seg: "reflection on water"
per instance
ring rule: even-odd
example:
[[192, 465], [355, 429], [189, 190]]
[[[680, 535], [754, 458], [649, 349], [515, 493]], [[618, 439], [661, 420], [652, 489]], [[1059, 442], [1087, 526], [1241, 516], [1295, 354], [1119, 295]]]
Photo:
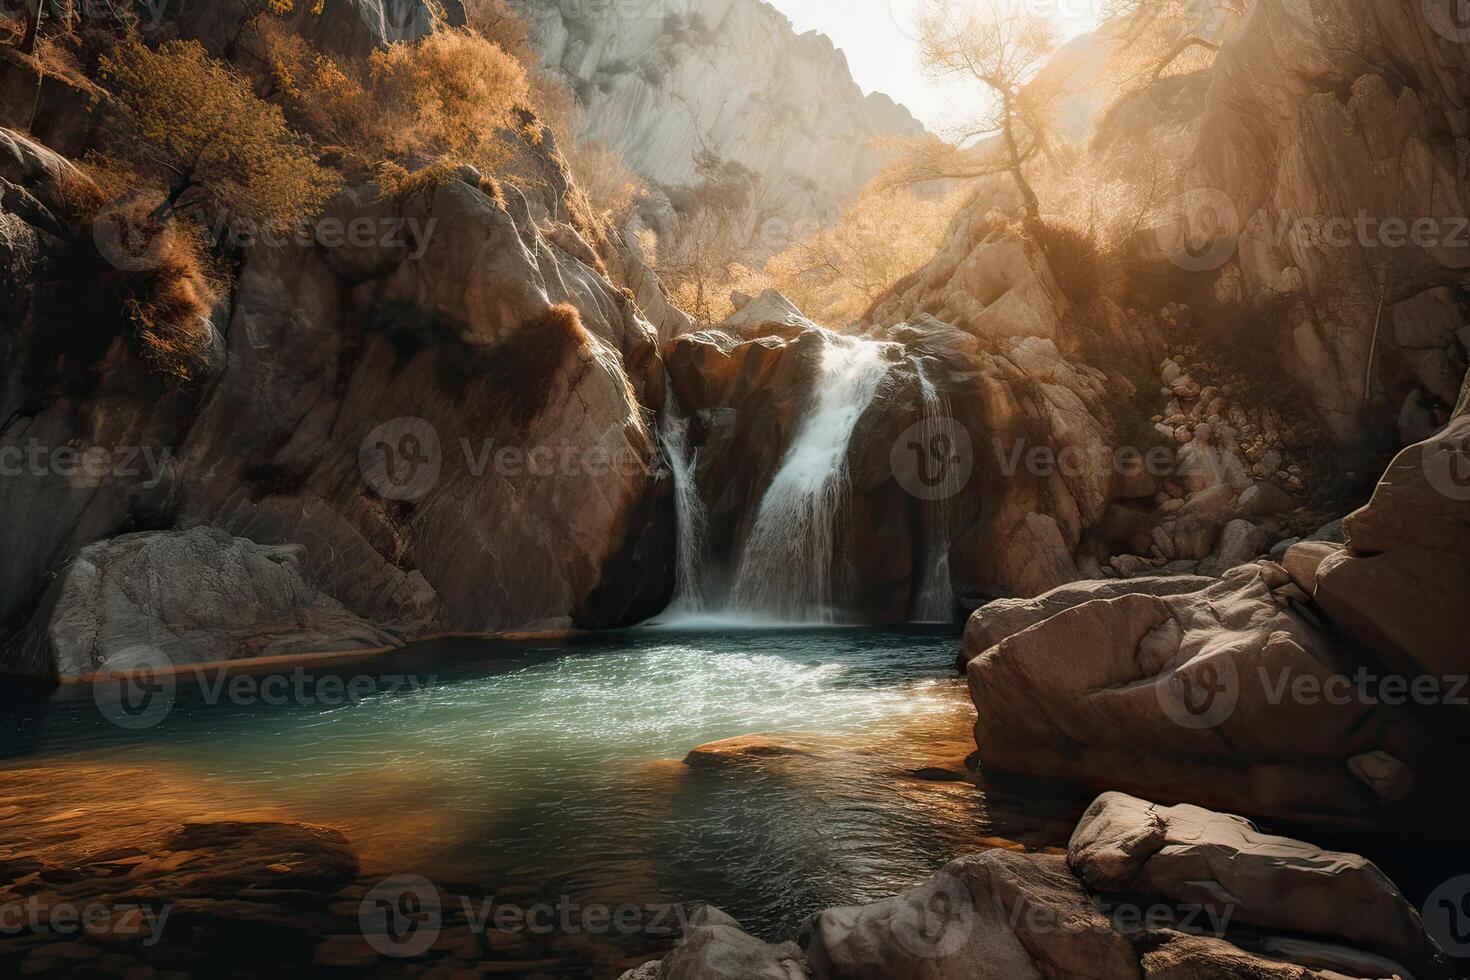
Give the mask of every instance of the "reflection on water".
[[[609, 902], [710, 901], [769, 937], [787, 934], [802, 916], [822, 906], [881, 898], [917, 880], [987, 836], [1003, 835], [1035, 845], [1056, 843], [1074, 801], [1031, 789], [1013, 794], [984, 793], [969, 781], [935, 781], [936, 769], [963, 776], [973, 712], [952, 667], [958, 637], [953, 631], [813, 630], [690, 632], [667, 628], [627, 632], [584, 642], [514, 646], [465, 641], [431, 643], [379, 660], [313, 670], [274, 691], [247, 684], [244, 704], [213, 674], [181, 678], [172, 710], [155, 728], [126, 732], [103, 719], [86, 687], [22, 701], [5, 715], [0, 751], [29, 766], [60, 756], [163, 766], [198, 777], [202, 792], [252, 800], [345, 829], [371, 872], [412, 871], [505, 894]], [[696, 745], [753, 733], [776, 733], [777, 751], [720, 756], [706, 765], [680, 762]], [[372, 687], [344, 700], [337, 692], [359, 675], [372, 675]]]

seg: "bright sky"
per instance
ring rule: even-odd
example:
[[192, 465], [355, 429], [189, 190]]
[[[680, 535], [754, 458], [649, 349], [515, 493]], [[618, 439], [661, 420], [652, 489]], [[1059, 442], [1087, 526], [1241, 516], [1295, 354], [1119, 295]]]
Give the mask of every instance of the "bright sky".
[[[798, 32], [816, 30], [827, 35], [846, 55], [856, 82], [867, 92], [882, 91], [909, 108], [931, 130], [940, 131], [965, 112], [956, 112], [955, 101], [976, 98], [973, 89], [952, 84], [939, 85], [926, 79], [918, 62], [913, 22], [920, 0], [767, 0], [791, 19]], [[1036, 10], [1050, 14], [1057, 23], [1064, 41], [1094, 28], [1097, 22], [1100, 0], [1027, 0]]]

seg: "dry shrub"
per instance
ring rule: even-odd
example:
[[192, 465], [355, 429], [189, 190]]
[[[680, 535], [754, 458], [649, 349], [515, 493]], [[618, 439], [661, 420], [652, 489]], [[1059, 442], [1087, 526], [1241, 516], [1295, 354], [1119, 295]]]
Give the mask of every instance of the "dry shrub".
[[[134, 349], [157, 374], [179, 385], [193, 380], [208, 362], [213, 333], [208, 318], [228, 285], [211, 264], [201, 228], [195, 225], [157, 217], [159, 198], [138, 197], [126, 203], [105, 205], [86, 217], [86, 242], [108, 241], [113, 230], [101, 226], [107, 222], [149, 244], [142, 268], [116, 268], [101, 251], [89, 257], [95, 268], [88, 279], [99, 287], [90, 298], [100, 312], [116, 311]], [[111, 175], [104, 174], [99, 187], [111, 186]]]
[[466, 24], [469, 28], [496, 45], [528, 69], [535, 67], [539, 62], [539, 58], [532, 44], [529, 27], [505, 0], [464, 0], [463, 4], [466, 16]]
[[1093, 236], [1067, 224], [1044, 221], [1037, 231], [1037, 242], [1046, 257], [1054, 278], [1065, 296], [1081, 310], [1088, 310], [1095, 301], [1112, 293], [1119, 281], [1119, 265], [1102, 244]]
[[468, 29], [441, 30], [415, 44], [398, 44], [372, 55], [372, 83], [392, 124], [389, 146], [399, 157], [442, 157], [475, 165], [485, 172], [495, 171], [514, 151], [502, 133], [516, 124], [515, 109], [529, 102], [529, 89], [524, 66], [498, 46]]
[[589, 141], [568, 144], [563, 154], [568, 169], [575, 180], [576, 192], [585, 196], [585, 209], [583, 221], [596, 231], [599, 238], [605, 237], [626, 220], [636, 199], [646, 188], [644, 181], [625, 164], [620, 154], [598, 141]]
[[293, 118], [324, 143], [343, 148], [359, 165], [374, 167], [384, 159], [415, 166], [437, 159], [455, 165], [468, 162], [489, 173], [510, 158], [514, 148], [506, 134], [518, 124], [517, 108], [529, 103], [530, 91], [525, 66], [499, 46], [473, 30], [444, 28], [416, 43], [400, 43], [373, 54], [364, 69], [340, 63], [321, 52], [281, 20], [265, 15], [255, 21], [274, 79]]
[[568, 304], [558, 304], [528, 321], [508, 338], [488, 351], [482, 376], [489, 386], [492, 394], [491, 412], [498, 418], [507, 418], [517, 429], [523, 429], [544, 410], [553, 394], [557, 376], [570, 358], [589, 349], [592, 343], [576, 308]]
[[865, 189], [838, 222], [786, 247], [767, 262], [760, 280], [733, 286], [746, 293], [771, 285], [792, 299], [807, 315], [830, 325], [841, 326], [860, 318], [898, 282], [933, 259], [966, 193], [961, 190], [927, 195], [912, 187], [890, 186], [880, 179]]

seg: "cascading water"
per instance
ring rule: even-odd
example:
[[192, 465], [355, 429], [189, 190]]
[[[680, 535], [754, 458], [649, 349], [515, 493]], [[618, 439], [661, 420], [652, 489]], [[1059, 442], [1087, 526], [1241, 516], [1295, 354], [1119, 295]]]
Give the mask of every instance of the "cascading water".
[[[925, 553], [926, 568], [919, 584], [913, 611], [914, 621], [924, 623], [951, 623], [954, 619], [954, 599], [950, 563], [950, 503], [947, 495], [942, 495], [928, 503], [926, 518], [928, 529]], [[920, 426], [920, 435], [923, 445], [930, 446], [947, 435], [946, 428], [950, 423], [950, 406], [948, 398], [929, 377], [923, 359], [915, 358], [914, 362], [920, 380], [923, 400], [923, 415]]]
[[669, 606], [669, 612], [680, 613], [700, 612], [706, 607], [702, 583], [708, 526], [707, 513], [699, 493], [696, 477], [698, 451], [688, 445], [689, 420], [682, 415], [671, 389], [668, 404], [660, 420], [660, 438], [674, 481], [677, 530], [677, 559], [674, 597]]
[[730, 603], [732, 611], [768, 616], [786, 621], [835, 622], [832, 570], [837, 519], [848, 496], [847, 454], [857, 423], [872, 402], [890, 366], [881, 343], [839, 335], [826, 330], [812, 408], [763, 498], [754, 525], [745, 544]]

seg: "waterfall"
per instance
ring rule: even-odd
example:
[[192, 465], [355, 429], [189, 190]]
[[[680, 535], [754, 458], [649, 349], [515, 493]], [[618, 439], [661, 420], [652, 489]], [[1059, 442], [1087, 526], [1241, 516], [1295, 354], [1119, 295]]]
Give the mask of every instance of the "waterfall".
[[670, 388], [667, 405], [659, 423], [660, 440], [674, 481], [677, 531], [677, 559], [674, 597], [668, 610], [676, 613], [699, 612], [705, 607], [702, 582], [708, 525], [707, 514], [697, 486], [696, 471], [698, 452], [688, 445], [689, 420], [680, 413], [676, 398]]
[[[928, 531], [925, 548], [925, 569], [917, 587], [913, 613], [914, 621], [924, 623], [951, 623], [954, 619], [954, 601], [949, 552], [950, 548], [950, 505], [948, 496], [944, 495], [927, 503], [926, 520]], [[935, 440], [946, 437], [946, 428], [950, 423], [950, 406], [948, 398], [929, 377], [923, 359], [913, 358], [922, 389], [923, 409], [920, 432], [923, 445], [932, 446]]]
[[824, 342], [812, 406], [764, 497], [744, 547], [730, 602], [732, 610], [767, 615], [789, 621], [833, 622], [835, 617], [832, 575], [837, 519], [848, 497], [847, 454], [857, 423], [871, 403], [890, 366], [881, 343], [843, 336], [823, 330]]

